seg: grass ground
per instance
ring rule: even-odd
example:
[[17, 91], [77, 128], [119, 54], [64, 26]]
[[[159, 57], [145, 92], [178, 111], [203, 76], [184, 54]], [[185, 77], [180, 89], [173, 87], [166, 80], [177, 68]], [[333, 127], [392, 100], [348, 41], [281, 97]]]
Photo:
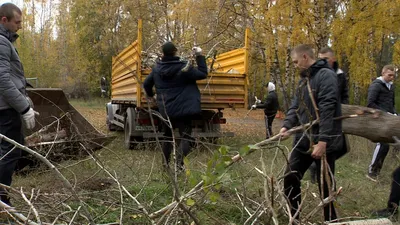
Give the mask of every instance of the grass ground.
[[[104, 149], [95, 153], [96, 157], [108, 170], [117, 175], [120, 182], [151, 212], [158, 210], [172, 201], [172, 191], [170, 183], [162, 169], [161, 153], [156, 144], [141, 144], [136, 150], [126, 151], [123, 146], [123, 134], [116, 132], [108, 133], [105, 124], [105, 99], [96, 99], [89, 102], [77, 101], [71, 101], [72, 105], [86, 117], [96, 128], [107, 134], [117, 135], [116, 139]], [[245, 197], [261, 202], [263, 198], [263, 179], [254, 168], [262, 168], [261, 160], [265, 162], [267, 175], [276, 177], [280, 176], [285, 165], [285, 159], [278, 148], [271, 147], [245, 157], [243, 161], [230, 168], [229, 175], [219, 188], [211, 189], [206, 198], [205, 204], [201, 204], [201, 209], [197, 211], [197, 215], [204, 224], [243, 224], [247, 216], [237, 196], [235, 189]], [[337, 162], [337, 168], [335, 173], [338, 187], [343, 187], [343, 191], [336, 203], [339, 213], [341, 217], [363, 218], [369, 217], [371, 211], [385, 207], [390, 188], [391, 173], [399, 164], [399, 154], [391, 151], [387, 157], [378, 183], [374, 183], [365, 177], [372, 155], [374, 144], [365, 139], [358, 137], [350, 137], [351, 152]], [[85, 200], [96, 219], [96, 223], [108, 223], [118, 221], [121, 201], [117, 185], [91, 160], [62, 162], [59, 166], [61, 171], [77, 189], [81, 197]], [[227, 120], [227, 124], [223, 126], [222, 130], [235, 132], [236, 136], [232, 138], [221, 139], [218, 144], [231, 147], [229, 154], [235, 154], [241, 147], [261, 141], [265, 135], [263, 112], [259, 110], [250, 112], [249, 116], [245, 118], [247, 110], [235, 110], [227, 109], [223, 112]], [[24, 176], [19, 175], [15, 176], [13, 186], [17, 188], [22, 187], [27, 191], [32, 189], [39, 190], [42, 196], [37, 202], [38, 205], [52, 201], [54, 205], [58, 201], [65, 200], [68, 192], [60, 181], [54, 177], [53, 173], [45, 169], [41, 169]], [[191, 174], [180, 174], [179, 183], [182, 193], [186, 192], [201, 179], [199, 175], [204, 175], [207, 169], [207, 164], [220, 146], [204, 144], [193, 151], [188, 158], [189, 163], [187, 169]], [[123, 201], [126, 206], [123, 220], [123, 224], [146, 224], [144, 219], [131, 199], [124, 197]], [[318, 197], [313, 197], [313, 193], [318, 194], [318, 187], [309, 183], [309, 175], [305, 174], [303, 185], [307, 203], [303, 213], [305, 214], [318, 204]], [[278, 132], [282, 121], [278, 119], [274, 122], [274, 132]], [[311, 218], [315, 222], [322, 221], [322, 212]], [[44, 217], [51, 218], [54, 213], [44, 210]], [[291, 141], [284, 141], [281, 145], [291, 147]], [[205, 202], [198, 197], [193, 197], [195, 203]], [[287, 224], [287, 219], [281, 217], [283, 224]], [[250, 202], [246, 201], [247, 206], [251, 208]], [[71, 206], [77, 203], [70, 201]]]

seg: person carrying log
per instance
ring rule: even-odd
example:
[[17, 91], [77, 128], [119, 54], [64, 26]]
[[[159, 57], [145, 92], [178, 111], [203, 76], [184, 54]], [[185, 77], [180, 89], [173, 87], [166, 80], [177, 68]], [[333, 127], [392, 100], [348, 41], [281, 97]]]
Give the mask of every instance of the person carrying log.
[[[331, 189], [324, 180], [328, 180], [332, 183], [335, 166], [336, 155], [337, 151], [341, 149], [343, 142], [341, 120], [334, 120], [334, 117], [341, 117], [341, 105], [339, 99], [337, 80], [335, 73], [324, 59], [316, 60], [312, 47], [308, 45], [298, 45], [292, 51], [291, 56], [293, 63], [300, 71], [301, 78], [298, 84], [295, 96], [280, 131], [280, 135], [284, 137], [289, 135], [288, 130], [296, 126], [314, 121], [319, 119], [319, 124], [315, 124], [311, 129], [295, 134], [294, 141], [294, 148], [289, 157], [289, 162], [285, 171], [284, 186], [284, 190], [291, 208], [291, 216], [299, 219], [299, 208], [301, 200], [301, 181], [306, 171], [314, 161], [317, 165], [317, 173], [319, 178], [321, 173], [321, 162], [332, 172], [324, 179], [323, 185], [323, 198], [328, 198]], [[325, 221], [335, 220], [337, 216], [332, 202], [324, 206], [324, 215]], [[318, 179], [319, 184], [322, 181]], [[321, 191], [321, 183], [319, 186]], [[326, 158], [326, 160], [320, 160]]]
[[[397, 115], [395, 108], [395, 97], [394, 86], [393, 82], [395, 75], [395, 67], [392, 65], [385, 65], [382, 70], [381, 76], [374, 80], [370, 86], [368, 90], [367, 107], [372, 108], [378, 109], [391, 114]], [[379, 175], [385, 159], [389, 151], [389, 144], [381, 142], [378, 142], [375, 147], [374, 152], [371, 163], [368, 170], [367, 178], [375, 182], [377, 181]]]
[[[318, 54], [318, 58], [327, 60], [327, 61], [329, 65], [334, 71], [337, 79], [338, 85], [339, 96], [341, 104], [349, 104], [348, 82], [346, 78], [346, 74], [340, 69], [333, 50], [329, 47], [325, 47], [320, 50]], [[337, 155], [337, 159], [341, 158], [344, 155], [350, 150], [346, 136], [344, 136], [343, 139], [343, 146], [341, 150]], [[310, 167], [309, 172], [310, 170], [311, 183], [316, 183], [318, 178], [317, 179], [316, 165], [314, 162]]]

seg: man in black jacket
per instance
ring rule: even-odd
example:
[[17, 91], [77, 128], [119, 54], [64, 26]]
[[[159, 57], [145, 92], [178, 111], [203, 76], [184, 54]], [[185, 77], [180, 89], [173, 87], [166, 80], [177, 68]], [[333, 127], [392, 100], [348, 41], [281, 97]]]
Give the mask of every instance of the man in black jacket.
[[[285, 174], [284, 183], [285, 193], [291, 206], [291, 213], [293, 217], [298, 210], [301, 200], [301, 180], [304, 174], [312, 163], [316, 161], [318, 177], [320, 176], [321, 158], [325, 155], [330, 170], [334, 175], [335, 165], [336, 153], [341, 147], [343, 142], [341, 121], [333, 118], [341, 116], [341, 106], [339, 100], [337, 81], [334, 71], [329, 66], [326, 60], [315, 60], [313, 49], [307, 45], [299, 45], [293, 49], [291, 56], [293, 63], [300, 71], [301, 78], [292, 104], [288, 111], [282, 128], [279, 133], [284, 137], [290, 135], [287, 131], [292, 128], [299, 125], [308, 123], [319, 118], [319, 124], [314, 125], [312, 128], [295, 134], [294, 143], [294, 148], [290, 154], [289, 161]], [[336, 213], [332, 202], [324, 207], [324, 216], [326, 221], [336, 219]], [[325, 181], [323, 185], [324, 194], [324, 198], [328, 197], [330, 191]], [[312, 92], [312, 96], [309, 95], [308, 84]], [[318, 112], [314, 107], [312, 98], [314, 99]], [[299, 219], [299, 214], [295, 217]], [[310, 147], [312, 150], [310, 154]]]
[[172, 133], [174, 128], [178, 128], [181, 140], [179, 148], [177, 150], [177, 163], [180, 168], [183, 168], [183, 157], [189, 154], [192, 129], [192, 119], [201, 114], [201, 96], [196, 81], [207, 78], [207, 67], [205, 57], [201, 55], [201, 48], [195, 46], [193, 50], [196, 56], [197, 68], [190, 66], [187, 69], [187, 61], [182, 61], [176, 55], [177, 49], [173, 43], [167, 42], [162, 46], [163, 56], [161, 61], [156, 64], [151, 73], [145, 80], [143, 85], [147, 96], [154, 97], [153, 86], [155, 86], [157, 96], [156, 97], [157, 104], [159, 111], [164, 118], [171, 120], [172, 128], [167, 123], [163, 122], [163, 128], [166, 139], [162, 146], [166, 164], [168, 165], [173, 147]]
[[259, 108], [263, 108], [264, 110], [265, 117], [266, 133], [266, 137], [267, 139], [273, 136], [272, 128], [272, 124], [278, 110], [279, 106], [278, 98], [276, 93], [275, 90], [275, 85], [271, 82], [269, 82], [266, 86], [268, 93], [266, 100], [263, 103], [259, 100], [257, 100], [261, 102], [255, 102], [257, 103], [252, 106], [252, 109]]
[[[393, 82], [395, 74], [395, 67], [392, 65], [385, 65], [382, 70], [381, 76], [374, 80], [370, 86], [368, 90], [367, 107], [378, 109], [391, 114], [397, 114], [395, 108], [395, 95]], [[371, 164], [370, 164], [367, 176], [371, 180], [376, 182], [379, 174], [389, 150], [389, 145], [386, 143], [377, 143], [374, 152]]]
[[343, 104], [349, 104], [348, 82], [346, 76], [346, 74], [340, 69], [334, 53], [332, 49], [328, 47], [325, 47], [319, 51], [318, 58], [322, 59], [326, 59], [329, 65], [335, 72], [337, 77], [338, 85], [338, 89], [339, 93], [340, 101]]
[[[328, 47], [325, 47], [319, 51], [318, 58], [327, 60], [328, 63], [331, 68], [335, 71], [337, 79], [338, 85], [339, 96], [341, 104], [349, 104], [348, 82], [345, 73], [340, 69], [334, 53], [332, 49]], [[349, 150], [345, 136], [343, 135], [343, 146], [341, 150], [337, 153], [337, 159], [341, 157], [346, 154]], [[316, 184], [317, 179], [318, 179], [316, 171], [316, 165], [314, 162], [310, 167], [311, 182]]]

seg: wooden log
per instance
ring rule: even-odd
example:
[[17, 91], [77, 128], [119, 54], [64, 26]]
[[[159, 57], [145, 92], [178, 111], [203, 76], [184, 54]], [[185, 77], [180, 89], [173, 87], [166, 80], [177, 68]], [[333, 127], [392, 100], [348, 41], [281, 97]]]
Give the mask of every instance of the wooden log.
[[65, 129], [63, 129], [56, 132], [46, 133], [41, 134], [37, 133], [35, 133], [25, 138], [26, 145], [28, 146], [32, 146], [42, 142], [56, 141], [67, 137], [67, 133]]
[[342, 129], [345, 134], [350, 134], [360, 136], [368, 139], [374, 142], [378, 142], [395, 143], [393, 136], [400, 137], [400, 117], [375, 109], [360, 106], [352, 105], [346, 105], [342, 104], [342, 115], [345, 117], [349, 115], [357, 115], [357, 116], [348, 118], [344, 118], [342, 122]]
[[384, 218], [386, 219], [375, 219], [361, 220], [345, 222], [341, 222], [329, 223], [326, 225], [392, 225], [392, 222], [388, 219]]

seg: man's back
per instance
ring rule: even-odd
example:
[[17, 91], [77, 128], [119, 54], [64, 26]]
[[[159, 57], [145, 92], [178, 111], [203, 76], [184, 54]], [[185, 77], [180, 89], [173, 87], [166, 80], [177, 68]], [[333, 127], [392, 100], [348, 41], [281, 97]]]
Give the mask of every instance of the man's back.
[[191, 66], [187, 71], [181, 70], [186, 66], [186, 62], [179, 60], [179, 57], [171, 56], [167, 57], [163, 57], [163, 60], [156, 65], [144, 83], [145, 90], [148, 96], [153, 96], [152, 89], [153, 85], [155, 86], [157, 95], [157, 104], [161, 114], [165, 117], [167, 115], [172, 118], [195, 115], [201, 113], [200, 92], [195, 81], [207, 78], [207, 68], [204, 56], [197, 56], [196, 59], [198, 67], [197, 69]]

